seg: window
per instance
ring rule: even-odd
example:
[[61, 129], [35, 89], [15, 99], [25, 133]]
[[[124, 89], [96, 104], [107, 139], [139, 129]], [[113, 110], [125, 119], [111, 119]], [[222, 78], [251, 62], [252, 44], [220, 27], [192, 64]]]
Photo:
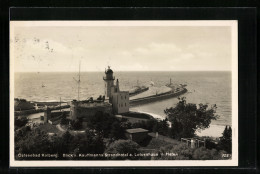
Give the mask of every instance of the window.
[[126, 102], [125, 105], [126, 107]]
[[125, 98], [126, 100], [126, 95]]

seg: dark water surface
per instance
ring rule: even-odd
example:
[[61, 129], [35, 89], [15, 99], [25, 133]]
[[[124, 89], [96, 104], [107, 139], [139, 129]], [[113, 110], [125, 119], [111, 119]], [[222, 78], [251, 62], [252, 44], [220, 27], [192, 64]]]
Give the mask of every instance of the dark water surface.
[[[209, 72], [115, 72], [114, 76], [119, 79], [120, 87], [121, 90], [128, 90], [137, 84], [137, 80], [139, 85], [147, 85], [154, 81], [154, 86], [161, 86], [167, 84], [172, 78], [172, 83], [177, 84], [187, 84], [188, 93], [184, 94], [186, 98], [187, 102], [199, 104], [200, 103], [208, 103], [209, 105], [216, 104], [217, 106], [217, 113], [220, 117], [217, 121], [213, 121], [212, 124], [219, 125], [231, 125], [231, 85], [232, 87], [231, 72], [214, 72]], [[51, 72], [45, 73], [42, 72], [38, 73], [15, 73], [15, 98], [23, 98], [32, 101], [59, 101], [61, 96], [62, 101], [69, 101], [73, 99], [77, 99], [77, 83], [74, 79], [78, 79], [78, 74], [69, 72]], [[81, 72], [81, 78], [80, 99], [82, 100], [92, 96], [96, 97], [100, 95], [104, 95], [104, 82], [103, 80], [104, 72]], [[130, 109], [132, 110], [151, 113], [160, 117], [164, 117], [164, 109], [173, 106], [178, 102], [177, 97], [165, 100], [138, 106]], [[46, 87], [42, 87], [43, 84]]]

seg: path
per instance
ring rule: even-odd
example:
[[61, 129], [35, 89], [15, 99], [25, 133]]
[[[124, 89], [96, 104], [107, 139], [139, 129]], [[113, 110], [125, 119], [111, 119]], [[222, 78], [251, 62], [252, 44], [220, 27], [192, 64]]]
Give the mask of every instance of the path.
[[62, 128], [61, 128], [60, 124], [57, 124], [56, 126], [61, 132], [65, 132], [66, 131]]

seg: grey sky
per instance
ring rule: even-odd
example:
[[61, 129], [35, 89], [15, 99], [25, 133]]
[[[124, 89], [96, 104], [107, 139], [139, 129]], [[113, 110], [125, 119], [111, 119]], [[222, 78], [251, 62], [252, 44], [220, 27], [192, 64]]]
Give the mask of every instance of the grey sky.
[[15, 38], [10, 40], [14, 45], [14, 70], [17, 72], [36, 72], [63, 71], [67, 72], [74, 71], [78, 71], [79, 60], [81, 62], [81, 71], [103, 71], [108, 64], [114, 69], [118, 71], [184, 71], [231, 70], [231, 45], [231, 26], [225, 26], [149, 26], [78, 26], [68, 27], [49, 26], [15, 27], [14, 32]]

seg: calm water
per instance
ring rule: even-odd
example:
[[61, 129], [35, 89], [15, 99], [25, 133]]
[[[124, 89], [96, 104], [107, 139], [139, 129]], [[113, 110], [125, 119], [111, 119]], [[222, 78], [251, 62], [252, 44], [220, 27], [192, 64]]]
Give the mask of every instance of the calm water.
[[[139, 85], [148, 85], [152, 80], [156, 86], [161, 86], [169, 83], [169, 79], [172, 78], [172, 83], [179, 84], [187, 84], [188, 93], [184, 94], [188, 102], [200, 104], [199, 103], [217, 104], [217, 113], [220, 117], [217, 121], [213, 121], [212, 124], [219, 125], [231, 125], [231, 72], [115, 72], [114, 76], [119, 79], [120, 87], [121, 90], [128, 90], [137, 84], [137, 80]], [[31, 101], [59, 101], [61, 96], [62, 101], [68, 101], [73, 99], [77, 99], [77, 83], [73, 78], [78, 78], [76, 73], [15, 73], [15, 98], [24, 98]], [[102, 72], [83, 72], [81, 75], [80, 99], [85, 99], [91, 96], [96, 97], [100, 95], [104, 95], [104, 84], [103, 79], [104, 73]], [[173, 106], [179, 101], [176, 97], [169, 99], [148, 104], [138, 106], [130, 109], [136, 111], [152, 113], [160, 117], [164, 117], [164, 109]], [[42, 87], [43, 84], [46, 87]]]

